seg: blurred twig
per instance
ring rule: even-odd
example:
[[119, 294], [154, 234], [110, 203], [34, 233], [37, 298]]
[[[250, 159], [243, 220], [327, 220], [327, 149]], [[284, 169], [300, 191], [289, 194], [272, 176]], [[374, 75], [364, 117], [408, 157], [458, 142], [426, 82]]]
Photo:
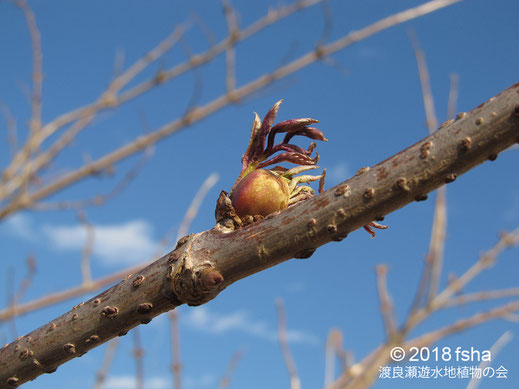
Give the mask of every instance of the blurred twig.
[[85, 243], [84, 243], [82, 251], [81, 266], [82, 284], [87, 285], [92, 283], [91, 268], [90, 264], [95, 238], [95, 228], [88, 220], [85, 212], [81, 210], [77, 212], [77, 218], [80, 224], [85, 227], [86, 235]]
[[[510, 342], [513, 337], [511, 331], [507, 331], [501, 335], [498, 339], [491, 347], [489, 351], [491, 356], [491, 361], [483, 361], [479, 364], [478, 369], [483, 370], [490, 365], [491, 362], [495, 362], [496, 358], [498, 354], [505, 345]], [[468, 385], [466, 389], [477, 389], [481, 381], [481, 377], [477, 378], [478, 377], [473, 376]]]
[[343, 335], [340, 329], [334, 328], [329, 331], [325, 347], [325, 372], [324, 387], [326, 387], [332, 383], [335, 379], [335, 355], [337, 356], [340, 362], [341, 370], [341, 374], [345, 371], [350, 368], [353, 363], [353, 357], [350, 352], [345, 351], [343, 347]]
[[233, 374], [240, 360], [243, 358], [244, 350], [238, 350], [238, 351], [234, 353], [230, 360], [224, 377], [220, 380], [219, 389], [225, 389], [229, 387], [231, 380]]
[[[428, 302], [435, 296], [437, 292], [443, 264], [443, 255], [446, 231], [447, 220], [446, 197], [446, 187], [442, 186], [437, 191], [429, 249], [426, 258], [425, 268], [422, 273], [420, 284], [411, 308], [411, 312], [415, 311], [421, 303], [426, 293]], [[422, 96], [424, 105], [428, 130], [431, 135], [437, 128], [438, 124], [430, 82], [429, 73], [424, 51], [421, 49], [418, 38], [413, 30], [409, 30], [408, 34], [415, 53], [422, 92]], [[449, 97], [448, 110], [455, 109], [457, 92], [456, 87], [451, 77], [451, 86]], [[430, 151], [422, 150], [424, 156]]]
[[387, 289], [387, 272], [388, 270], [386, 265], [379, 265], [376, 267], [377, 283], [377, 288], [379, 297], [380, 309], [384, 323], [385, 328], [387, 337], [389, 342], [395, 335], [396, 333], [396, 320], [394, 308], [391, 298]]
[[185, 214], [184, 218], [178, 230], [176, 240], [177, 240], [186, 235], [192, 222], [196, 216], [201, 205], [203, 201], [207, 194], [216, 183], [219, 179], [219, 175], [216, 173], [211, 173], [206, 179], [200, 187], [194, 197], [188, 209]]
[[15, 119], [9, 109], [4, 103], [0, 101], [0, 109], [2, 113], [5, 118], [7, 131], [7, 141], [9, 145], [9, 149], [12, 157], [16, 153], [18, 146], [17, 124]]
[[450, 74], [450, 84], [448, 101], [447, 116], [447, 120], [453, 120], [456, 114], [457, 108], [457, 103], [459, 91], [459, 76], [455, 73]]
[[170, 324], [171, 343], [172, 357], [172, 365], [171, 365], [173, 377], [173, 389], [181, 389], [182, 385], [181, 372], [182, 367], [180, 355], [180, 339], [179, 332], [178, 315], [177, 310], [173, 310], [169, 312]]
[[445, 305], [445, 307], [449, 307], [463, 305], [474, 302], [484, 301], [487, 300], [505, 298], [519, 296], [519, 287], [514, 287], [505, 289], [476, 292], [464, 294], [451, 298]]
[[80, 210], [90, 206], [96, 205], [99, 206], [105, 204], [124, 191], [135, 179], [142, 170], [153, 154], [154, 150], [152, 146], [146, 148], [138, 160], [132, 167], [110, 191], [104, 194], [97, 195], [91, 198], [82, 200], [72, 201], [44, 202], [35, 203], [31, 208], [35, 210], [42, 211], [64, 210], [68, 209], [75, 210]]
[[[16, 316], [22, 315], [32, 311], [70, 299], [77, 297], [118, 281], [123, 278], [141, 269], [146, 263], [126, 268], [113, 274], [88, 283], [82, 283], [81, 285], [59, 292], [47, 295], [39, 299], [28, 302], [24, 304], [11, 306], [3, 310], [0, 310], [0, 322]], [[195, 217], [202, 202], [210, 189], [214, 186], [218, 179], [218, 174], [212, 173], [204, 182], [198, 190], [194, 197], [192, 202], [186, 213], [177, 233], [177, 240], [186, 234], [192, 221]], [[161, 239], [160, 249], [156, 256], [162, 255], [163, 248], [171, 244], [170, 234], [168, 232], [163, 239]]]
[[115, 338], [109, 342], [106, 347], [104, 360], [96, 376], [96, 380], [94, 385], [94, 389], [100, 389], [102, 388], [114, 357], [116, 348], [117, 348], [120, 338]]
[[289, 348], [286, 330], [286, 316], [282, 299], [276, 299], [276, 303], [278, 315], [278, 336], [286, 366], [288, 370], [290, 378], [290, 389], [300, 389], [301, 385], [300, 381], [294, 361]]
[[[8, 168], [4, 170], [2, 183], [0, 187], [0, 201], [16, 194], [0, 211], [0, 219], [20, 209], [28, 207], [55, 192], [85, 177], [96, 173], [176, 132], [184, 127], [202, 119], [239, 99], [250, 95], [258, 90], [350, 45], [386, 29], [455, 3], [462, 0], [432, 0], [432, 1], [382, 19], [360, 30], [352, 32], [327, 45], [320, 46], [289, 63], [259, 77], [216, 98], [202, 106], [191, 109], [182, 117], [103, 156], [74, 170], [31, 192], [20, 190], [38, 171], [49, 163], [93, 118], [101, 109], [114, 108], [181, 73], [207, 62], [219, 52], [225, 51], [234, 42], [229, 38], [213, 47], [203, 55], [192, 56], [189, 61], [170, 70], [159, 72], [156, 77], [118, 95], [121, 88], [129, 82], [129, 78], [140, 71], [155, 59], [155, 50], [163, 53], [161, 44], [115, 80], [96, 102], [62, 116], [47, 124], [36, 134], [37, 138], [24, 148], [34, 149], [58, 129], [69, 123], [74, 122], [66, 132], [51, 145], [47, 151], [41, 153], [34, 160], [28, 161], [20, 151]], [[311, 2], [300, 1], [268, 15], [256, 23], [242, 30], [234, 43], [247, 38], [252, 34], [285, 16], [289, 11], [293, 12], [317, 1]], [[173, 34], [170, 40], [166, 40], [169, 46], [180, 37], [183, 30], [179, 28], [177, 35]]]
[[32, 73], [32, 94], [31, 98], [32, 116], [30, 123], [30, 130], [33, 134], [41, 129], [41, 117], [42, 111], [41, 107], [42, 97], [42, 83], [43, 79], [41, 39], [40, 32], [37, 25], [35, 16], [32, 10], [28, 5], [26, 0], [16, 0], [15, 4], [21, 9], [24, 14], [31, 39], [32, 45], [33, 66]]
[[132, 354], [135, 360], [136, 368], [136, 389], [144, 389], [144, 369], [143, 362], [144, 350], [141, 344], [139, 328], [137, 327], [132, 330], [133, 338], [133, 350]]

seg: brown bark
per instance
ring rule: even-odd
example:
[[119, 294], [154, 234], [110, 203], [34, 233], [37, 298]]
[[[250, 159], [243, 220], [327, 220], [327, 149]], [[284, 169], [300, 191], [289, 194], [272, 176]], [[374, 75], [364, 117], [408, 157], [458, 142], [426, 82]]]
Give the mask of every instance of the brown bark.
[[264, 220], [234, 231], [227, 230], [221, 226], [181, 239], [176, 249], [152, 264], [92, 299], [75, 307], [69, 312], [27, 335], [0, 349], [0, 388], [15, 387], [44, 373], [51, 373], [60, 365], [117, 336], [123, 335], [130, 329], [182, 304], [199, 305], [212, 299], [227, 286], [243, 278], [294, 257], [303, 258], [310, 256], [316, 248], [331, 241], [340, 241], [349, 233], [414, 201], [426, 200], [428, 193], [457, 177], [486, 160], [494, 160], [499, 153], [519, 140], [519, 82], [466, 114], [459, 114], [456, 120], [441, 126], [438, 131], [373, 167], [364, 169], [352, 178], [325, 192]]

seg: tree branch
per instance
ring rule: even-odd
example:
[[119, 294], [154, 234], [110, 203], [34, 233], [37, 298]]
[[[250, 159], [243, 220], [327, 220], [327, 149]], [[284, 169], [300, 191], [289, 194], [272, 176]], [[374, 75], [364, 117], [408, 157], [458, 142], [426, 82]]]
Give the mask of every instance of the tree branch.
[[[5, 198], [10, 200], [0, 208], [0, 220], [21, 209], [29, 208], [33, 204], [87, 177], [99, 172], [192, 124], [201, 120], [223, 108], [260, 90], [265, 87], [349, 46], [389, 28], [454, 4], [463, 0], [431, 0], [431, 1], [381, 19], [359, 30], [351, 32], [327, 45], [321, 45], [292, 61], [241, 86], [225, 92], [202, 106], [192, 108], [183, 116], [164, 125], [156, 130], [114, 150], [97, 159], [61, 176], [39, 188], [29, 192], [19, 190], [27, 180], [44, 166], [45, 166], [91, 122], [100, 109], [94, 104], [62, 116], [72, 116], [74, 122], [68, 130], [58, 138], [48, 150], [25, 164], [22, 172], [13, 177], [17, 170], [16, 157], [13, 162], [3, 173], [4, 184], [0, 183], [0, 204]], [[143, 92], [139, 89], [145, 82], [125, 92], [114, 101], [113, 94], [106, 92], [100, 97], [101, 107], [113, 108], [138, 95], [151, 88], [145, 85]], [[189, 61], [178, 66], [180, 73], [194, 68], [214, 57], [212, 50], [220, 49], [220, 43], [207, 52], [208, 60], [202, 55], [193, 55]], [[228, 49], [232, 43], [246, 38], [252, 32], [256, 32], [254, 24], [240, 32], [240, 36], [234, 41], [229, 38], [222, 43], [222, 51]], [[176, 75], [175, 68], [165, 73], [160, 73], [160, 83], [165, 82], [172, 71]], [[262, 28], [271, 23], [267, 15], [264, 24], [258, 24]], [[56, 121], [56, 130], [61, 127], [60, 116]], [[154, 87], [157, 83], [157, 76], [150, 81]], [[283, 13], [276, 13], [275, 18], [285, 17]], [[49, 123], [37, 134], [44, 134]], [[313, 3], [312, 0], [300, 4]], [[69, 119], [62, 119], [67, 124]]]
[[130, 329], [182, 304], [200, 305], [216, 297], [224, 288], [241, 279], [292, 258], [308, 258], [317, 247], [332, 241], [340, 241], [353, 231], [414, 201], [426, 200], [428, 193], [488, 159], [494, 160], [499, 153], [519, 140], [519, 82], [466, 114], [459, 114], [456, 121], [443, 126], [436, 132], [393, 156], [329, 190], [264, 220], [234, 231], [217, 224], [213, 229], [180, 239], [175, 250], [133, 275], [127, 276], [123, 281], [58, 318], [27, 335], [0, 349], [0, 387], [16, 386], [47, 372], [53, 372], [60, 365], [117, 336], [123, 335]]

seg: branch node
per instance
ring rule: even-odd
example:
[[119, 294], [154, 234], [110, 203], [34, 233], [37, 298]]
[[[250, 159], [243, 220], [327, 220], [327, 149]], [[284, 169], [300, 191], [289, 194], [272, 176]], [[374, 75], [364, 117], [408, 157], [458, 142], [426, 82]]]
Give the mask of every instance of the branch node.
[[20, 385], [19, 380], [16, 376], [12, 376], [14, 377], [9, 377], [7, 380], [7, 384], [12, 387], [18, 387]]
[[455, 181], [457, 177], [456, 173], [451, 173], [447, 175], [445, 179], [445, 183], [450, 183]]
[[470, 137], [465, 137], [467, 138], [462, 139], [460, 143], [460, 149], [462, 152], [466, 152], [471, 148], [471, 144], [472, 142]]

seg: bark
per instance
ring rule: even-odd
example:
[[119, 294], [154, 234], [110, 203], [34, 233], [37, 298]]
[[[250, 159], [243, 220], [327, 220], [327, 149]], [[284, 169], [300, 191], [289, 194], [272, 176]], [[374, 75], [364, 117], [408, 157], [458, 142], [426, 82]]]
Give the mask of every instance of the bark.
[[411, 202], [425, 200], [428, 193], [487, 160], [494, 160], [499, 153], [519, 140], [519, 82], [470, 112], [459, 114], [455, 121], [443, 125], [436, 132], [375, 166], [363, 169], [352, 178], [325, 192], [264, 220], [234, 231], [219, 224], [212, 229], [181, 239], [173, 251], [137, 273], [128, 276], [118, 284], [86, 302], [79, 304], [67, 313], [27, 335], [0, 349], [0, 388], [15, 387], [44, 373], [52, 373], [60, 365], [115, 337], [126, 334], [128, 330], [182, 304], [200, 305], [214, 298], [227, 286], [241, 279], [291, 258], [305, 258], [312, 255], [316, 248], [329, 242], [342, 240], [351, 232], [398, 209]]

